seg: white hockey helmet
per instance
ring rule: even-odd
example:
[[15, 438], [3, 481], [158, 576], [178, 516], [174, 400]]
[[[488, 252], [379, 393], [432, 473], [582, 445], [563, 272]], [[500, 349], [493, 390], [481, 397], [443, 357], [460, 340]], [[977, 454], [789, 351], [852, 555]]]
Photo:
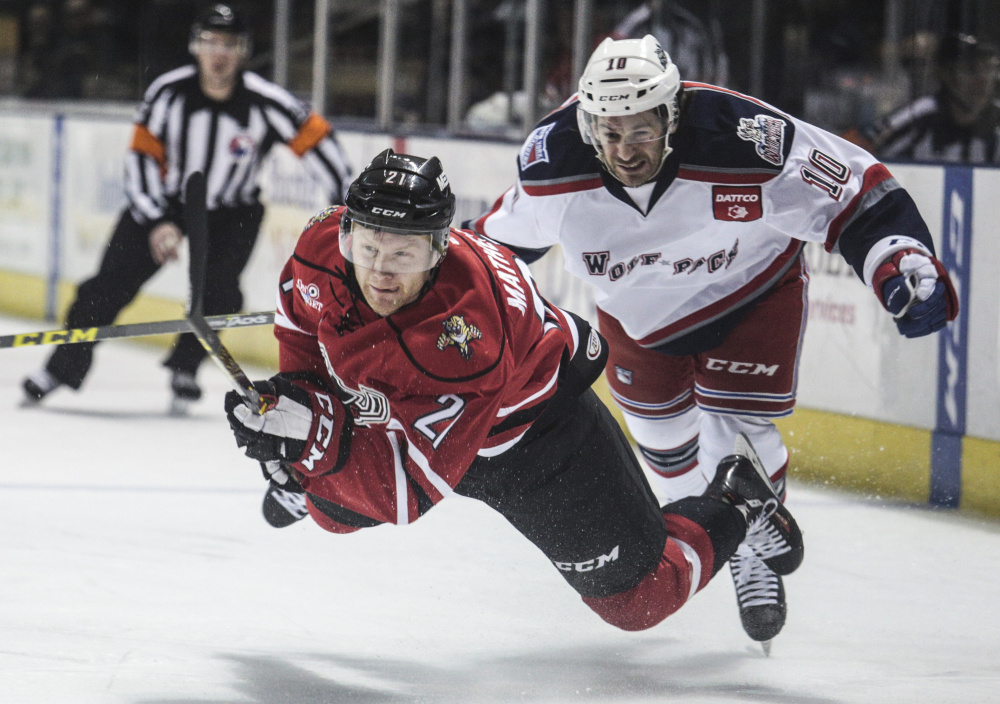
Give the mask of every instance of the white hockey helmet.
[[578, 126], [585, 142], [594, 145], [602, 162], [604, 158], [597, 135], [597, 125], [601, 117], [627, 116], [653, 110], [663, 126], [664, 142], [664, 160], [671, 150], [666, 137], [675, 128], [677, 116], [677, 98], [681, 84], [678, 69], [654, 37], [648, 34], [641, 39], [614, 40], [607, 37], [592, 54], [578, 83]]

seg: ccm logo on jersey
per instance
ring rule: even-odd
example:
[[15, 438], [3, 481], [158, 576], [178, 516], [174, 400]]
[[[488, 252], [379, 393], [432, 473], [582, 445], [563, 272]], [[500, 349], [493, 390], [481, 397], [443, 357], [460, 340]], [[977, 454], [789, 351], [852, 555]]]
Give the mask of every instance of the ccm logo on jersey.
[[713, 186], [712, 194], [714, 218], [718, 220], [731, 221], [750, 221], [759, 219], [763, 216], [761, 186]]
[[581, 562], [565, 562], [553, 561], [556, 568], [561, 571], [574, 572], [586, 572], [601, 568], [607, 564], [618, 559], [619, 555], [619, 546], [615, 546], [608, 555], [601, 555], [595, 558]]

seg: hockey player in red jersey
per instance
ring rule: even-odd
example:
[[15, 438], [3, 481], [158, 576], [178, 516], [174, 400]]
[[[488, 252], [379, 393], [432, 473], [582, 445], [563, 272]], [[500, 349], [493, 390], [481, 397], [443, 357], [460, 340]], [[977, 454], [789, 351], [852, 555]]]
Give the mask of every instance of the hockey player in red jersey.
[[620, 427], [589, 387], [602, 370], [607, 353], [603, 338], [582, 319], [548, 304], [538, 293], [526, 265], [505, 248], [468, 232], [450, 229], [455, 200], [439, 161], [384, 151], [373, 160], [350, 187], [346, 206], [327, 209], [310, 220], [280, 278], [275, 327], [280, 349], [280, 373], [257, 386], [268, 401], [265, 413], [246, 407], [236, 393], [226, 395], [226, 413], [239, 445], [262, 465], [270, 482], [263, 509], [270, 524], [281, 527], [307, 515], [329, 532], [347, 533], [385, 523], [412, 523], [453, 492], [485, 501], [542, 551], [590, 608], [611, 624], [630, 631], [651, 627], [682, 606], [724, 565], [748, 533], [774, 534], [773, 551], [760, 555], [783, 575], [797, 568], [803, 557], [802, 537], [744, 437], [722, 463], [708, 492], [660, 508]]
[[[789, 455], [771, 419], [792, 413], [795, 402], [798, 357], [805, 326], [807, 273], [802, 252], [807, 240], [841, 254], [895, 317], [901, 333], [909, 337], [929, 334], [956, 317], [958, 302], [949, 277], [936, 257], [929, 233], [913, 202], [882, 164], [859, 148], [753, 98], [711, 85], [681, 81], [676, 66], [651, 35], [638, 40], [604, 40], [588, 61], [576, 95], [538, 124], [520, 151], [517, 182], [473, 228], [510, 247], [529, 263], [560, 243], [568, 271], [596, 287], [599, 326], [610, 347], [606, 378], [661, 492], [671, 499], [702, 494], [738, 434], [748, 434], [781, 495]], [[730, 563], [744, 628], [755, 640], [768, 641], [782, 629], [786, 614], [784, 585], [747, 544]]]

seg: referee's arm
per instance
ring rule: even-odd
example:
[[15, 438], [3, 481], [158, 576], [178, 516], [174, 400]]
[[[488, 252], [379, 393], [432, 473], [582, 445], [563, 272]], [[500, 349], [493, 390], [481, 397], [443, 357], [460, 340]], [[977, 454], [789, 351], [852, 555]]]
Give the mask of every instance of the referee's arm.
[[267, 84], [267, 94], [270, 100], [263, 112], [270, 126], [303, 162], [307, 170], [327, 194], [331, 204], [343, 204], [351, 179], [351, 169], [329, 123], [317, 113], [308, 111], [302, 103], [285, 90], [273, 84]]

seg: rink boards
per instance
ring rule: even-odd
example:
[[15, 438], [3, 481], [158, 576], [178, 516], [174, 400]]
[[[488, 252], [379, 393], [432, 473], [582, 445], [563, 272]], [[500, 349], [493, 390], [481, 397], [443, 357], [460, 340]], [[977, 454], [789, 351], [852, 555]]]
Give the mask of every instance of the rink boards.
[[[792, 454], [792, 475], [876, 494], [1000, 514], [1000, 285], [995, 274], [1000, 267], [1000, 169], [890, 165], [890, 170], [915, 198], [962, 296], [962, 315], [944, 334], [916, 340], [903, 339], [871, 293], [842, 260], [812, 244], [806, 249], [811, 271], [809, 323], [799, 373], [798, 413], [779, 421]], [[73, 114], [0, 108], [0, 310], [29, 317], [60, 319], [76, 283], [95, 271], [104, 245], [123, 205], [123, 157], [131, 135], [129, 111]], [[385, 147], [441, 158], [458, 197], [459, 221], [480, 214], [512, 183], [518, 145], [485, 141], [412, 138], [344, 131], [338, 137], [356, 169]], [[258, 244], [242, 279], [247, 311], [273, 309], [276, 278], [306, 220], [326, 204], [294, 156], [281, 147], [263, 167], [262, 193], [268, 208]], [[185, 266], [165, 267], [122, 318], [128, 322], [180, 316], [186, 294]], [[554, 251], [533, 266], [542, 293], [558, 305], [593, 318], [593, 299], [586, 286], [563, 272], [559, 251]], [[237, 358], [274, 364], [276, 347], [267, 329], [231, 332], [228, 341]]]

